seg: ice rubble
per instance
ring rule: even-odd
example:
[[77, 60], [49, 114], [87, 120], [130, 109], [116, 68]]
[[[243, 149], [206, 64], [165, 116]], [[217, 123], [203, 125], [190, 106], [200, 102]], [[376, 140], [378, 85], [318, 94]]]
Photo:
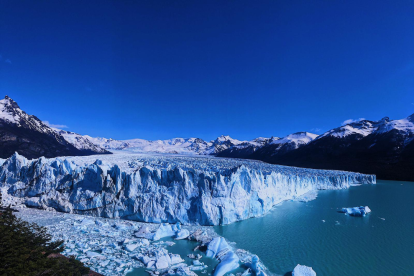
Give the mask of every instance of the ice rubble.
[[[64, 255], [68, 256], [73, 255], [93, 270], [107, 276], [118, 275], [124, 275], [140, 267], [152, 275], [185, 275], [196, 276], [196, 272], [211, 273], [215, 275], [223, 275], [241, 266], [255, 272], [255, 275], [265, 276], [264, 272], [265, 268], [260, 262], [258, 258], [243, 250], [239, 249], [235, 251], [224, 238], [218, 236], [211, 228], [197, 226], [183, 227], [178, 224], [174, 225], [164, 224], [160, 225], [101, 218], [94, 218], [85, 216], [44, 211], [40, 210], [20, 208], [16, 215], [25, 220], [47, 227], [54, 240], [58, 239], [64, 240], [65, 246]], [[169, 252], [169, 248], [174, 245], [174, 242], [157, 240], [161, 236], [176, 236], [184, 230], [191, 234], [186, 239], [196, 241], [194, 251], [189, 247], [188, 258]], [[214, 268], [206, 266], [203, 261], [207, 257], [218, 259], [220, 263]], [[147, 235], [153, 239], [146, 238], [141, 235]]]
[[203, 225], [221, 225], [263, 215], [275, 205], [285, 200], [297, 198], [311, 191], [322, 189], [342, 189], [356, 183], [366, 184], [376, 182], [375, 176], [341, 171], [318, 170], [272, 165], [257, 161], [219, 158], [128, 154], [121, 155], [56, 158], [49, 159], [43, 158], [28, 160], [17, 153], [7, 159], [0, 162], [0, 185], [3, 191], [3, 199], [5, 203], [18, 204], [45, 209], [54, 209], [61, 212], [84, 214], [109, 218], [119, 218], [138, 221], [161, 223], [175, 223]]
[[257, 255], [253, 256], [252, 261], [248, 264], [247, 265], [255, 274], [257, 276], [267, 276], [265, 272], [265, 268], [261, 263]]
[[341, 212], [353, 216], [360, 216], [358, 217], [364, 216], [372, 211], [371, 210], [368, 206], [360, 206], [360, 207], [342, 208]]
[[206, 255], [207, 257], [216, 258], [221, 261], [215, 268], [214, 276], [223, 276], [228, 272], [233, 270], [239, 267], [239, 263], [240, 261], [237, 255], [236, 255], [223, 237], [216, 237], [209, 243], [207, 248]]
[[310, 267], [309, 267], [302, 265], [298, 264], [294, 269], [292, 273], [292, 276], [316, 276], [316, 272]]

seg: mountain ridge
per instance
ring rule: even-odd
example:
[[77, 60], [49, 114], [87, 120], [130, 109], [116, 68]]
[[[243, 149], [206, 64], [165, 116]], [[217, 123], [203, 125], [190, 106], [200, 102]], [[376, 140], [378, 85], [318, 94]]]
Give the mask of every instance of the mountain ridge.
[[211, 141], [206, 141], [200, 138], [176, 138], [165, 140], [150, 140], [140, 139], [118, 140], [79, 134], [72, 132], [49, 127], [33, 115], [29, 115], [22, 111], [16, 102], [7, 96], [0, 101], [0, 157], [7, 158], [16, 151], [29, 158], [78, 155], [105, 154], [111, 151], [130, 151], [140, 153], [151, 153], [197, 155], [211, 155], [219, 157], [255, 159], [275, 164], [321, 169], [349, 170], [364, 173], [375, 174], [382, 179], [405, 180], [414, 181], [414, 114], [402, 119], [394, 120], [385, 117], [377, 121], [373, 121], [365, 119], [353, 122], [331, 129], [320, 135], [307, 132], [296, 132], [283, 137], [260, 137], [247, 141], [238, 140], [228, 136], [222, 135]]
[[398, 120], [391, 120], [387, 117], [377, 121], [363, 120], [345, 125], [328, 131], [317, 137], [312, 141], [294, 150], [285, 152], [276, 150], [270, 146], [263, 147], [259, 150], [247, 155], [242, 155], [235, 153], [223, 152], [217, 156], [226, 157], [231, 157], [235, 155], [239, 158], [255, 159], [275, 164], [303, 167], [318, 169], [329, 169], [355, 171], [376, 174], [378, 178], [393, 180], [403, 180], [414, 181], [414, 123], [412, 122], [414, 115]]

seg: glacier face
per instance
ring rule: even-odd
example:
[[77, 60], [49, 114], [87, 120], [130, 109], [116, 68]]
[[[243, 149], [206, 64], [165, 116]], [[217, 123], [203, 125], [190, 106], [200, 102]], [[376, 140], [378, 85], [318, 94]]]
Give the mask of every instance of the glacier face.
[[161, 222], [206, 225], [221, 225], [263, 215], [275, 205], [282, 201], [299, 197], [308, 192], [320, 189], [340, 189], [347, 188], [352, 184], [374, 184], [376, 180], [375, 176], [349, 172], [317, 170], [273, 165], [257, 161], [220, 158], [131, 154], [117, 154], [105, 156], [97, 156], [75, 157], [28, 160], [17, 153], [2, 162], [0, 169], [0, 183], [3, 195], [3, 204], [20, 203], [30, 207], [45, 208], [52, 208], [58, 211], [112, 218], [119, 218], [138, 221], [161, 223]]

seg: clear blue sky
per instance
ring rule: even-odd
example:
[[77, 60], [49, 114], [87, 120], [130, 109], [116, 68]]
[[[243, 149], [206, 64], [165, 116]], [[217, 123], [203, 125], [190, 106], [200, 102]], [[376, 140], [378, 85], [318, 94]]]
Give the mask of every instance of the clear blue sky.
[[299, 131], [322, 132], [337, 126], [347, 119], [366, 118], [375, 120], [387, 116], [397, 120], [414, 113], [414, 1], [275, 1], [56, 1], [29, 1], [1, 0], [0, 5], [0, 94], [14, 98], [24, 110], [54, 124], [67, 125], [69, 130], [84, 134], [122, 139], [136, 138], [153, 139], [166, 139], [176, 137], [198, 137], [209, 140], [223, 134], [242, 139], [251, 139], [258, 136], [282, 136]]

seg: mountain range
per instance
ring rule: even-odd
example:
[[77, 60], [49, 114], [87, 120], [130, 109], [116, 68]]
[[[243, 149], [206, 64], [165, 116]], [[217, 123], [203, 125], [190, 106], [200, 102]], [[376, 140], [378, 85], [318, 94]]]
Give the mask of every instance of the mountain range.
[[156, 140], [152, 141], [143, 139], [117, 140], [105, 138], [93, 137], [50, 127], [33, 115], [29, 115], [22, 111], [16, 102], [7, 96], [0, 103], [0, 158], [6, 158], [16, 152], [29, 158], [101, 154], [111, 154], [111, 151], [129, 151], [141, 153], [151, 153], [205, 155], [213, 155], [219, 157], [241, 158], [262, 160], [269, 163], [312, 168], [346, 170], [374, 174], [381, 179], [406, 180], [414, 181], [414, 114], [404, 119], [392, 120], [386, 117], [378, 121], [362, 120], [344, 125], [328, 131], [321, 135], [314, 134], [307, 132], [297, 132], [281, 138], [277, 137], [261, 137], [248, 141], [242, 141], [223, 135], [209, 142], [199, 138], [177, 138], [166, 140]]
[[355, 122], [330, 130], [319, 136], [314, 136], [300, 144], [270, 143], [257, 149], [251, 148], [239, 149], [235, 147], [221, 152], [216, 156], [256, 159], [271, 163], [278, 164], [319, 169], [331, 169], [353, 171], [376, 174], [381, 179], [414, 181], [414, 114], [404, 119], [392, 120], [386, 117], [378, 121], [363, 120]]

